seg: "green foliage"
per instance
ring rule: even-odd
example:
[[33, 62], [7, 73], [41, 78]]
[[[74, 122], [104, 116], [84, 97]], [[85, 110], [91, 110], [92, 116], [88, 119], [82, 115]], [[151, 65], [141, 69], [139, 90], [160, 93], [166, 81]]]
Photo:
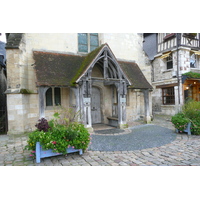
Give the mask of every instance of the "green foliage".
[[54, 119], [48, 122], [48, 123], [50, 127], [47, 131], [41, 130], [40, 132], [38, 129], [34, 131], [29, 134], [29, 138], [27, 142], [28, 143], [25, 148], [26, 149], [31, 150], [33, 154], [35, 154], [36, 146], [36, 142], [40, 142], [42, 146], [42, 148], [46, 150], [51, 149], [55, 152], [66, 154], [66, 148], [70, 147], [71, 146], [72, 148], [86, 150], [90, 142], [90, 135], [84, 125], [77, 122], [73, 122], [69, 123], [66, 127], [66, 124], [60, 124], [59, 121], [60, 117], [59, 113], [55, 113], [54, 115]]
[[191, 100], [189, 101], [184, 105], [182, 109], [185, 116], [190, 119], [191, 123], [192, 123], [191, 130], [193, 134], [198, 135], [200, 134], [200, 102], [194, 101], [195, 100]]
[[181, 132], [183, 132], [185, 129], [189, 121], [189, 118], [188, 120], [182, 112], [180, 113], [178, 113], [173, 116], [172, 115], [171, 121], [174, 125], [176, 129], [177, 129]]
[[191, 122], [191, 130], [192, 134], [199, 135], [200, 133], [200, 102], [195, 101], [193, 100], [189, 100], [184, 104], [182, 108], [182, 112], [177, 114], [172, 117], [171, 121], [174, 125], [179, 131], [183, 131], [185, 128], [188, 122]]
[[37, 124], [35, 125], [39, 131], [43, 131], [42, 130], [45, 132], [50, 128], [46, 119], [44, 118], [40, 118], [42, 119], [39, 119]]
[[191, 71], [183, 74], [184, 75], [185, 75], [191, 78], [200, 78], [200, 73], [192, 72]]

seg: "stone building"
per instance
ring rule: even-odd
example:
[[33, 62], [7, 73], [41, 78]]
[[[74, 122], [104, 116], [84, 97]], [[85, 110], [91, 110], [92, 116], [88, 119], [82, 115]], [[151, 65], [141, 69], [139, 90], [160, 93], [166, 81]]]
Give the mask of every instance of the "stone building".
[[197, 101], [200, 101], [200, 37], [199, 33], [145, 33], [144, 36], [144, 50], [147, 54], [152, 64], [152, 85], [154, 89], [152, 93], [152, 108], [154, 113], [161, 113], [165, 114], [172, 115], [180, 111], [181, 107], [187, 99], [193, 99]]
[[6, 41], [6, 37], [5, 33], [0, 33], [0, 134], [5, 134], [7, 131], [7, 123], [6, 100], [6, 93], [5, 95], [6, 87], [6, 52], [5, 47]]
[[152, 86], [150, 85], [151, 79], [151, 66], [146, 55], [143, 50], [143, 34], [103, 33], [25, 33], [10, 33], [6, 46], [7, 60], [7, 87], [8, 133], [18, 133], [31, 131], [35, 129], [35, 124], [39, 118], [43, 117], [50, 119], [55, 111], [60, 105], [66, 108], [72, 108], [76, 111], [81, 113], [79, 120], [83, 122], [86, 127], [92, 128], [93, 124], [98, 123], [108, 124], [122, 128], [134, 121], [142, 118], [148, 122], [152, 113], [151, 108], [152, 104], [151, 99]]

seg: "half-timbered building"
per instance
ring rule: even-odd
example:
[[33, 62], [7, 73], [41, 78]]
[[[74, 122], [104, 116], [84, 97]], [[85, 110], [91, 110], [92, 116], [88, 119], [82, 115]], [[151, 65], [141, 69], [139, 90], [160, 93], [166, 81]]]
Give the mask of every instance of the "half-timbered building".
[[68, 34], [32, 34], [10, 34], [6, 47], [7, 51], [8, 87], [6, 92], [8, 101], [8, 109], [9, 133], [16, 133], [33, 130], [35, 124], [38, 119], [43, 117], [50, 119], [55, 111], [60, 105], [67, 108], [73, 108], [76, 112], [80, 112], [80, 121], [88, 128], [92, 128], [93, 124], [102, 123], [121, 128], [127, 127], [127, 124], [142, 118], [146, 121], [150, 121], [151, 111], [151, 93], [152, 87], [149, 83], [151, 66], [145, 60], [146, 57], [141, 45], [135, 46], [144, 39], [141, 34], [96, 34], [92, 33]]
[[159, 113], [168, 114], [172, 115], [180, 111], [181, 107], [187, 99], [193, 99], [197, 101], [200, 101], [200, 37], [199, 33], [155, 33], [153, 34], [144, 34], [144, 49], [152, 63], [152, 84], [154, 88], [153, 93], [152, 91], [153, 110], [155, 113]]

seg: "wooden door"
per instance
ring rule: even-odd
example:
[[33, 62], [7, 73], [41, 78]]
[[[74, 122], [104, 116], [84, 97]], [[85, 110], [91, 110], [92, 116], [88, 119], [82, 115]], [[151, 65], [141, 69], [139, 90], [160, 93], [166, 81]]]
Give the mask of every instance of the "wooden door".
[[91, 112], [92, 124], [99, 123], [101, 123], [101, 97], [99, 88], [95, 87], [92, 87], [92, 91], [91, 106]]

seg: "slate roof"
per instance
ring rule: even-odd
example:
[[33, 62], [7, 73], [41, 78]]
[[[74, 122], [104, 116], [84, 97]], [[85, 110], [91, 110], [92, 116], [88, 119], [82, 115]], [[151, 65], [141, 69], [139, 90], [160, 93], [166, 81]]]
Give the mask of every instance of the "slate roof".
[[134, 62], [118, 61], [119, 64], [124, 72], [127, 76], [130, 81], [131, 81], [131, 86], [130, 84], [129, 88], [138, 89], [151, 89], [153, 88], [149, 83], [142, 72], [138, 65]]
[[64, 54], [34, 51], [33, 55], [35, 62], [35, 68], [37, 81], [36, 84], [38, 86], [69, 86], [74, 84], [74, 77], [76, 77], [80, 70], [80, 67], [85, 57], [81, 56]]
[[7, 40], [6, 47], [4, 48], [9, 49], [15, 49], [19, 48], [19, 47], [22, 37], [23, 34], [21, 33], [10, 33], [8, 38]]
[[[105, 44], [99, 47], [90, 53], [86, 56], [74, 55], [55, 53], [36, 51], [33, 52], [33, 56], [35, 61], [35, 66], [37, 82], [36, 81], [37, 86], [73, 86], [76, 81], [81, 77], [88, 68], [89, 65], [91, 64], [102, 49]], [[117, 61], [125, 74], [131, 82], [130, 88], [141, 89], [152, 89], [152, 86], [148, 82], [140, 69], [136, 63], [131, 62]]]

